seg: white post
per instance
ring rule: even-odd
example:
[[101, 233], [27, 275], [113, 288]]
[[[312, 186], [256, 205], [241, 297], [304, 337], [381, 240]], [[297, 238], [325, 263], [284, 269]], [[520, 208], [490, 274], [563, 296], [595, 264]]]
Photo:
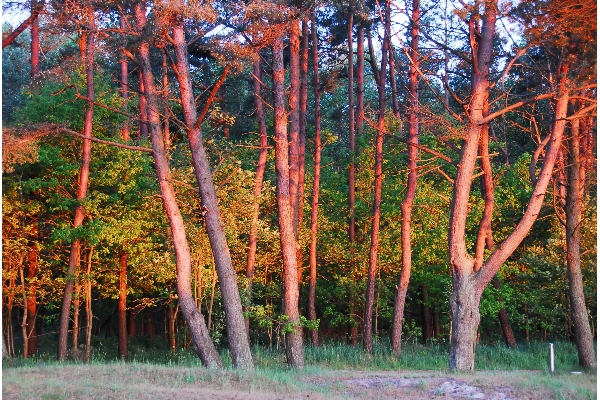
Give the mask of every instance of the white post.
[[550, 343], [549, 353], [550, 363], [550, 372], [554, 373], [554, 348], [553, 343]]

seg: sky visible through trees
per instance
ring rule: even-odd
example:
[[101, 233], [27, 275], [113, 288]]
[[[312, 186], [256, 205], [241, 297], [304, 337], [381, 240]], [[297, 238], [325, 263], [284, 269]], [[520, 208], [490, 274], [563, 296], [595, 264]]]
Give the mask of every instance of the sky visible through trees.
[[92, 359], [91, 341], [118, 337], [118, 357], [128, 361], [128, 341], [143, 334], [174, 352], [183, 347], [195, 353], [207, 368], [224, 366], [219, 350], [228, 349], [233, 368], [254, 369], [251, 345], [282, 349], [289, 367], [304, 368], [304, 347], [343, 341], [371, 355], [374, 343], [389, 343], [389, 355], [402, 358], [404, 343], [447, 346], [450, 371], [472, 371], [477, 368], [476, 345], [505, 343], [510, 348], [533, 341], [569, 340], [576, 344], [580, 366], [596, 369], [596, 10], [595, 1], [372, 1], [292, 2], [250, 1], [63, 1], [3, 2], [3, 215], [3, 346], [8, 356], [30, 357], [53, 345], [57, 359]]

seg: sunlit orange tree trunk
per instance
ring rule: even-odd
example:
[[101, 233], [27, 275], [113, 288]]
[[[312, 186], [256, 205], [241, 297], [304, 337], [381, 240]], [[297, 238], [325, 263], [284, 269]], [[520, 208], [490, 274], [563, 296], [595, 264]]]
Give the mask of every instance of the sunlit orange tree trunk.
[[[173, 44], [175, 48], [176, 64], [181, 104], [182, 105], [192, 157], [192, 161], [199, 187], [206, 224], [206, 228], [212, 250], [222, 296], [228, 342], [234, 368], [253, 369], [253, 363], [250, 350], [250, 345], [243, 315], [241, 299], [237, 283], [237, 276], [233, 266], [223, 224], [218, 206], [218, 201], [212, 177], [212, 173], [202, 138], [201, 123], [196, 110], [188, 60], [187, 44], [185, 38], [183, 16], [175, 14], [172, 19]], [[183, 312], [185, 306], [181, 305]]]
[[[381, 65], [377, 84], [379, 105], [376, 137], [375, 144], [374, 189], [373, 209], [371, 229], [371, 243], [370, 248], [368, 270], [363, 327], [363, 346], [368, 353], [372, 353], [373, 347], [372, 327], [373, 323], [373, 314], [375, 291], [375, 284], [377, 272], [380, 225], [381, 213], [381, 200], [383, 181], [383, 144], [385, 128], [386, 92], [385, 88], [386, 84], [386, 73], [389, 38], [388, 36], [389, 30], [385, 28], [385, 34], [383, 39]], [[389, 2], [385, 2], [385, 18], [386, 25], [390, 17], [390, 7]]]
[[287, 135], [287, 115], [285, 107], [285, 74], [283, 52], [283, 38], [279, 36], [273, 41], [273, 81], [275, 142], [276, 170], [276, 176], [277, 180], [276, 191], [281, 246], [283, 258], [283, 312], [288, 318], [287, 322], [290, 327], [285, 334], [285, 346], [287, 361], [290, 366], [298, 368], [304, 366], [304, 358], [302, 350], [302, 337], [298, 305], [299, 294], [296, 251], [297, 241], [294, 228], [294, 200], [290, 188], [290, 166], [288, 150], [290, 145]]
[[[412, 250], [411, 235], [412, 209], [417, 187], [417, 163], [418, 153], [416, 145], [418, 145], [418, 133], [419, 125], [417, 112], [419, 107], [418, 88], [418, 73], [419, 63], [418, 42], [420, 11], [420, 0], [413, 0], [411, 23], [410, 67], [409, 82], [409, 101], [410, 107], [408, 141], [408, 176], [406, 193], [401, 206], [401, 247], [402, 259], [401, 274], [395, 296], [391, 338], [391, 346], [394, 353], [400, 356], [401, 350], [401, 344], [402, 322], [404, 315], [405, 302], [409, 284], [412, 265]], [[395, 71], [391, 71], [393, 78]]]
[[[196, 306], [191, 289], [191, 255], [185, 231], [184, 221], [178, 206], [171, 176], [162, 129], [159, 105], [150, 58], [150, 45], [145, 37], [138, 47], [139, 61], [147, 103], [149, 132], [151, 137], [154, 161], [162, 197], [163, 205], [169, 221], [176, 259], [178, 300], [183, 316], [187, 323], [194, 349], [204, 365], [210, 368], [222, 367], [222, 362], [207, 329], [205, 321]], [[135, 3], [136, 28], [141, 33], [146, 23], [145, 6], [141, 3]]]
[[449, 234], [449, 252], [453, 286], [453, 291], [450, 301], [452, 316], [452, 327], [450, 361], [450, 370], [473, 371], [475, 366], [475, 349], [480, 318], [479, 305], [483, 291], [502, 265], [514, 251], [529, 232], [539, 213], [544, 201], [545, 192], [551, 177], [565, 127], [569, 94], [568, 62], [562, 62], [558, 72], [559, 80], [555, 113], [555, 118], [542, 167], [528, 205], [521, 220], [507, 238], [494, 248], [490, 256], [485, 260], [484, 253], [485, 239], [491, 230], [481, 223], [477, 235], [474, 258], [467, 250], [466, 223], [469, 212], [469, 199], [480, 143], [487, 125], [499, 112], [486, 115], [489, 109], [490, 67], [492, 60], [492, 45], [495, 35], [496, 16], [498, 11], [496, 2], [488, 2], [481, 17], [474, 9], [469, 20], [469, 32], [472, 62], [471, 83], [471, 98], [458, 172], [454, 184], [451, 206]]
[[[81, 53], [84, 57], [84, 61], [86, 73], [87, 101], [84, 119], [84, 136], [92, 138], [94, 103], [94, 83], [95, 51], [97, 33], [93, 7], [89, 6], [86, 10], [85, 19], [89, 30], [84, 33], [85, 37], [80, 40]], [[80, 260], [81, 243], [80, 239], [76, 239], [71, 243], [69, 261], [64, 292], [59, 319], [58, 346], [57, 358], [61, 361], [66, 359], [70, 310], [76, 270], [79, 266]], [[83, 144], [81, 165], [79, 175], [78, 187], [76, 197], [79, 202], [85, 199], [87, 194], [90, 170], [91, 152], [91, 140], [84, 139]], [[73, 225], [75, 229], [83, 225], [85, 211], [81, 203], [76, 207]]]

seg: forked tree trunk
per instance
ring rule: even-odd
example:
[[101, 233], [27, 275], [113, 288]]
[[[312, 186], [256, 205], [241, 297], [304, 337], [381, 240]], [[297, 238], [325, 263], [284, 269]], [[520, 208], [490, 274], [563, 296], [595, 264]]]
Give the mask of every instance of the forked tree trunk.
[[290, 58], [289, 73], [290, 87], [288, 100], [289, 106], [289, 140], [288, 145], [289, 181], [290, 203], [292, 207], [292, 218], [293, 230], [297, 243], [298, 233], [298, 198], [299, 168], [299, 148], [300, 142], [299, 138], [300, 112], [299, 108], [300, 96], [300, 26], [298, 20], [292, 20], [289, 25], [289, 52]]
[[120, 270], [119, 277], [119, 287], [118, 310], [118, 357], [128, 361], [127, 332], [127, 314], [126, 310], [127, 294], [127, 276], [128, 256], [128, 252], [121, 250], [119, 257]]
[[[385, 88], [388, 47], [388, 29], [386, 29], [383, 41], [381, 67], [379, 72], [378, 87], [379, 108], [377, 129], [375, 145], [374, 186], [373, 214], [371, 228], [371, 240], [368, 271], [363, 328], [363, 345], [366, 351], [370, 354], [373, 352], [372, 337], [373, 312], [375, 291], [375, 284], [377, 271], [379, 236], [381, 212], [381, 198], [383, 179], [383, 142], [385, 127], [385, 113], [386, 105]], [[389, 3], [385, 3], [385, 18], [386, 24], [389, 19], [390, 9]]]
[[[320, 101], [321, 96], [319, 75], [318, 56], [318, 43], [316, 21], [313, 14], [312, 27], [313, 63], [315, 108], [315, 145], [314, 172], [312, 192], [311, 211], [311, 241], [309, 253], [309, 262], [310, 266], [308, 304], [308, 316], [310, 321], [316, 321], [316, 309], [315, 305], [316, 299], [317, 269], [317, 248], [318, 214], [321, 160], [321, 124]], [[310, 335], [313, 346], [319, 346], [319, 339], [318, 330], [316, 329], [310, 331]]]
[[[191, 290], [191, 255], [186, 236], [184, 222], [176, 200], [175, 191], [172, 183], [169, 165], [162, 133], [158, 99], [150, 60], [150, 44], [143, 40], [139, 46], [139, 54], [140, 64], [148, 107], [148, 119], [152, 143], [154, 161], [163, 201], [163, 205], [169, 221], [176, 257], [177, 282], [178, 298], [182, 313], [187, 323], [192, 339], [193, 347], [205, 366], [212, 368], [222, 367], [222, 362], [209, 334], [203, 317], [196, 307]], [[136, 28], [141, 32], [146, 22], [145, 10], [141, 3], [135, 3]], [[242, 330], [245, 331], [242, 318]]]
[[586, 168], [583, 166], [580, 145], [581, 136], [579, 119], [574, 119], [571, 123], [571, 134], [568, 140], [569, 167], [567, 169], [567, 188], [565, 210], [567, 257], [567, 273], [570, 301], [575, 338], [575, 342], [577, 346], [580, 366], [588, 370], [596, 369], [596, 358], [593, 337], [590, 326], [583, 288], [583, 280], [581, 266], [581, 252], [580, 248], [581, 240], [582, 202], [584, 190]]
[[[86, 40], [80, 40], [82, 51], [85, 55], [84, 60], [86, 68], [87, 100], [84, 122], [84, 136], [92, 137], [94, 103], [95, 94], [94, 88], [95, 44], [97, 35], [94, 12], [92, 8], [87, 8], [87, 23], [91, 31], [86, 34]], [[67, 355], [67, 348], [69, 320], [75, 273], [80, 261], [80, 250], [81, 244], [79, 238], [71, 244], [69, 261], [65, 287], [59, 319], [58, 344], [57, 357], [59, 361], [65, 360]], [[84, 139], [83, 144], [81, 165], [79, 175], [78, 187], [76, 196], [78, 201], [82, 201], [86, 197], [89, 179], [91, 155], [91, 140]], [[83, 206], [79, 204], [76, 209], [72, 228], [80, 227], [83, 223], [85, 215]]]
[[[243, 369], [252, 369], [253, 365], [248, 336], [245, 325], [241, 300], [237, 283], [237, 276], [233, 266], [218, 205], [218, 201], [212, 177], [212, 173], [202, 138], [201, 123], [197, 115], [190, 74], [186, 41], [182, 18], [173, 24], [173, 34], [181, 102], [188, 135], [194, 168], [200, 191], [205, 216], [206, 226], [221, 290], [223, 307], [225, 312], [225, 322], [229, 349], [231, 354], [233, 367]], [[185, 276], [180, 277], [185, 281], [186, 289], [191, 295], [190, 282], [190, 272], [186, 268]], [[180, 293], [180, 303], [184, 317], [189, 325], [190, 322], [186, 316], [187, 300], [182, 301]], [[221, 84], [228, 70], [226, 69]], [[194, 310], [198, 313], [194, 302]]]
[[[451, 205], [449, 240], [450, 263], [453, 277], [453, 293], [450, 301], [452, 313], [452, 329], [450, 359], [450, 370], [474, 371], [477, 330], [480, 322], [479, 305], [482, 292], [503, 264], [526, 236], [536, 220], [544, 201], [544, 195], [551, 177], [565, 128], [569, 94], [568, 65], [564, 60], [559, 67], [558, 99], [555, 110], [555, 118], [542, 168], [528, 205], [521, 220], [511, 234], [497, 246], [487, 260], [483, 262], [483, 253], [476, 244], [475, 259], [467, 253], [465, 237], [466, 221], [468, 213], [470, 189], [478, 152], [478, 147], [484, 125], [488, 99], [488, 75], [496, 15], [495, 5], [489, 5], [484, 15], [483, 29], [478, 38], [473, 53], [477, 62], [474, 63], [470, 120], [466, 133], [466, 139], [461, 156], [461, 161], [454, 187], [453, 199]], [[477, 242], [479, 243], [481, 236], [488, 234], [481, 224]], [[474, 38], [473, 22], [471, 22], [471, 33]], [[481, 263], [481, 268], [475, 269]]]
[[[267, 158], [267, 132], [265, 119], [263, 102], [261, 94], [261, 86], [263, 81], [262, 74], [261, 60], [260, 55], [254, 65], [254, 74], [253, 78], [254, 86], [254, 101], [256, 109], [256, 116], [258, 124], [260, 149], [255, 175], [253, 195], [254, 199], [253, 208], [253, 216], [249, 238], [249, 242], [246, 269], [246, 278], [248, 279], [247, 300], [245, 311], [248, 312], [251, 304], [252, 294], [252, 287], [256, 258], [260, 201]], [[249, 316], [245, 320], [248, 339], [249, 337]]]
[[[412, 220], [412, 210], [417, 187], [417, 165], [418, 153], [417, 149], [419, 124], [417, 111], [419, 107], [418, 86], [418, 72], [419, 64], [418, 41], [420, 10], [420, 0], [413, 0], [411, 24], [410, 66], [409, 83], [409, 97], [410, 107], [408, 141], [408, 169], [407, 190], [401, 206], [401, 244], [402, 264], [400, 277], [395, 296], [392, 324], [391, 343], [392, 351], [399, 356], [401, 352], [401, 345], [402, 323], [406, 298], [412, 267], [412, 244], [411, 240]], [[395, 71], [391, 71], [392, 79], [395, 79]]]
[[293, 200], [290, 189], [290, 164], [288, 158], [287, 117], [285, 107], [285, 88], [283, 54], [283, 41], [279, 35], [273, 42], [273, 80], [275, 139], [277, 185], [276, 186], [280, 240], [283, 258], [283, 284], [284, 290], [283, 312], [288, 318], [287, 322], [293, 324], [293, 329], [285, 334], [285, 348], [288, 365], [299, 369], [304, 366], [304, 359], [302, 351], [302, 338], [298, 306], [298, 300], [299, 296], [296, 251], [297, 242], [294, 230], [294, 215]]

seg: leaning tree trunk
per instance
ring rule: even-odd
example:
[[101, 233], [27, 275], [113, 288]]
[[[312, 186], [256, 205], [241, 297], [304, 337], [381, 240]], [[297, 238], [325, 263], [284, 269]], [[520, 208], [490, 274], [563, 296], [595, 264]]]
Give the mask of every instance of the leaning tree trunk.
[[[159, 106], [150, 59], [150, 44], [143, 40], [139, 46], [139, 53], [140, 65], [148, 108], [148, 119], [149, 129], [152, 141], [153, 156], [164, 207], [169, 221], [176, 257], [177, 287], [179, 304], [189, 329], [194, 349], [204, 365], [210, 368], [222, 367], [222, 362], [206, 327], [204, 319], [196, 307], [191, 290], [191, 255], [185, 232], [184, 220], [177, 204], [175, 192], [172, 182], [164, 140], [162, 133]], [[146, 21], [145, 10], [140, 2], [135, 4], [136, 24], [137, 30], [142, 31]]]
[[[386, 72], [388, 48], [388, 31], [386, 28], [383, 42], [381, 66], [379, 73], [378, 86], [379, 109], [375, 148], [374, 183], [374, 189], [373, 212], [371, 230], [371, 240], [368, 271], [363, 328], [363, 346], [370, 355], [373, 351], [372, 336], [373, 312], [375, 292], [375, 283], [377, 270], [379, 237], [381, 210], [380, 211], [383, 179], [383, 142], [385, 126], [386, 92], [385, 93]], [[389, 19], [390, 8], [389, 3], [386, 3], [385, 14], [385, 21]]]
[[173, 25], [173, 38], [174, 42], [181, 102], [185, 120], [195, 173], [199, 186], [205, 218], [207, 232], [212, 250], [221, 289], [228, 343], [234, 368], [253, 369], [253, 364], [248, 336], [244, 319], [242, 305], [237, 283], [237, 276], [233, 266], [218, 205], [218, 201], [212, 177], [212, 173], [204, 145], [201, 130], [202, 121], [197, 115], [188, 61], [187, 45], [184, 31], [183, 18]]
[[[247, 300], [246, 313], [251, 305], [252, 287], [256, 258], [258, 229], [260, 202], [260, 196], [262, 191], [263, 181], [267, 159], [267, 133], [263, 102], [261, 94], [262, 74], [260, 55], [254, 65], [254, 74], [253, 78], [254, 86], [254, 100], [259, 131], [259, 138], [260, 147], [258, 160], [255, 175], [253, 194], [254, 199], [253, 210], [253, 216], [249, 238], [246, 271], [246, 278], [248, 279]], [[246, 317], [246, 328], [249, 339], [249, 317]]]
[[584, 192], [585, 174], [585, 169], [582, 165], [580, 145], [580, 119], [574, 119], [571, 123], [571, 135], [568, 140], [569, 160], [567, 171], [567, 185], [565, 211], [567, 255], [567, 267], [568, 289], [576, 344], [578, 349], [579, 363], [583, 368], [591, 370], [596, 368], [596, 358], [593, 337], [589, 322], [583, 287], [583, 281], [581, 265], [581, 252], [580, 248], [581, 240], [582, 202]]
[[[316, 299], [317, 269], [317, 243], [318, 221], [319, 190], [320, 186], [321, 152], [322, 148], [321, 139], [321, 124], [320, 101], [321, 94], [320, 87], [318, 59], [318, 43], [316, 21], [313, 14], [312, 27], [313, 63], [314, 80], [315, 114], [315, 148], [314, 171], [311, 207], [311, 241], [309, 253], [309, 262], [310, 266], [308, 304], [308, 316], [310, 321], [316, 321], [316, 309], [315, 305]], [[317, 328], [310, 331], [310, 335], [313, 346], [318, 346], [319, 342], [319, 337]]]
[[[395, 296], [392, 324], [391, 343], [392, 351], [399, 356], [401, 352], [401, 338], [405, 304], [412, 267], [412, 249], [411, 236], [412, 210], [417, 187], [417, 165], [418, 153], [417, 149], [419, 124], [417, 112], [419, 107], [418, 88], [418, 72], [419, 64], [418, 41], [420, 10], [420, 0], [413, 0], [410, 55], [409, 94], [410, 107], [408, 141], [408, 169], [407, 190], [401, 206], [401, 244], [402, 264], [400, 277]], [[395, 79], [395, 71], [391, 71], [392, 79]]]
[[[71, 244], [69, 261], [64, 292], [59, 319], [58, 342], [58, 348], [57, 357], [60, 362], [67, 358], [67, 348], [69, 320], [75, 273], [80, 261], [81, 242], [78, 238]], [[92, 137], [94, 103], [94, 88], [95, 44], [97, 35], [93, 8], [87, 8], [88, 25], [91, 31], [86, 34], [86, 40], [80, 40], [86, 68], [87, 100], [84, 122], [84, 137]], [[82, 160], [79, 175], [78, 188], [76, 196], [79, 203], [85, 198], [87, 193], [90, 170], [91, 152], [91, 140], [83, 139]], [[79, 228], [83, 223], [85, 212], [83, 206], [79, 204], [76, 209], [72, 228]]]
[[273, 80], [275, 140], [276, 164], [276, 175], [277, 179], [276, 192], [281, 246], [283, 258], [283, 284], [284, 290], [283, 312], [288, 318], [287, 322], [293, 325], [292, 329], [285, 334], [285, 349], [288, 364], [293, 367], [300, 368], [304, 366], [304, 359], [302, 351], [302, 337], [298, 306], [298, 300], [299, 296], [296, 251], [297, 240], [294, 230], [294, 210], [290, 187], [290, 164], [288, 159], [287, 116], [285, 108], [285, 89], [283, 53], [283, 40], [279, 35], [273, 42]]

